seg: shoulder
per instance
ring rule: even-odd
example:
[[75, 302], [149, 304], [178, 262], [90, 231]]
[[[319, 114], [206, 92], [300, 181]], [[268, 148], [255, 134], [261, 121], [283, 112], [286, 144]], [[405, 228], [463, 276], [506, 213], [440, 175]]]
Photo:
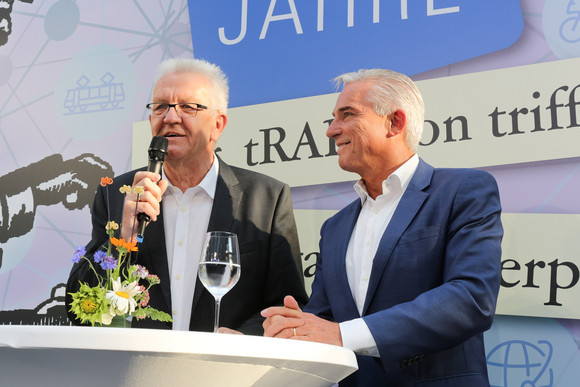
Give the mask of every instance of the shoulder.
[[482, 170], [470, 168], [436, 168], [428, 164], [424, 160], [420, 159], [419, 165], [411, 181], [412, 184], [420, 189], [431, 187], [444, 186], [450, 189], [464, 185], [486, 185], [497, 186], [495, 179], [489, 172]]
[[221, 161], [219, 174], [223, 177], [226, 182], [230, 184], [235, 183], [244, 186], [256, 188], [267, 187], [278, 190], [282, 190], [289, 185], [279, 180], [265, 174], [239, 167], [233, 166]]
[[435, 168], [433, 171], [433, 183], [455, 185], [459, 186], [464, 185], [472, 186], [470, 185], [486, 185], [497, 186], [495, 178], [487, 171], [477, 169], [461, 168]]
[[102, 179], [100, 184], [97, 187], [97, 192], [106, 192], [117, 191], [121, 187], [125, 185], [133, 186], [133, 181], [135, 174], [139, 171], [146, 170], [146, 166], [142, 168], [136, 169], [131, 171], [120, 174], [112, 177], [112, 182], [106, 185], [103, 184]]
[[113, 185], [117, 186], [126, 185], [132, 185], [135, 174], [139, 171], [143, 171], [147, 169], [146, 167], [142, 167], [142, 168], [137, 169], [126, 172], [114, 177], [113, 178]]
[[[435, 168], [430, 183], [425, 190], [433, 199], [437, 198], [443, 202], [450, 201], [456, 203], [461, 203], [479, 201], [483, 204], [499, 202], [499, 188], [495, 179], [489, 172], [477, 169], [459, 168]], [[485, 200], [478, 200], [485, 197]]]

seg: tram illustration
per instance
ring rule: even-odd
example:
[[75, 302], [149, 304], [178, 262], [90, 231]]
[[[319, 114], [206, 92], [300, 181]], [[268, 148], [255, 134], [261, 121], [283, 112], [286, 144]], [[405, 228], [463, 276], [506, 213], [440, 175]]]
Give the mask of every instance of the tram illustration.
[[125, 95], [123, 83], [112, 83], [114, 78], [109, 72], [101, 78], [102, 84], [95, 86], [90, 86], [88, 78], [84, 76], [77, 81], [78, 87], [67, 90], [67, 94], [64, 103], [64, 107], [69, 114], [117, 109], [121, 102], [125, 101]]

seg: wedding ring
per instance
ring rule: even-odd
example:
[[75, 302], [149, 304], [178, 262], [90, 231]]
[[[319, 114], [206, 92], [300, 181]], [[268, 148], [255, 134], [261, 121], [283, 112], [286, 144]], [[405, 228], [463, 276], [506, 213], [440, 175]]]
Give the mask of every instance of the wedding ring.
[[297, 335], [296, 330], [296, 328], [293, 328], [293, 336], [296, 336]]

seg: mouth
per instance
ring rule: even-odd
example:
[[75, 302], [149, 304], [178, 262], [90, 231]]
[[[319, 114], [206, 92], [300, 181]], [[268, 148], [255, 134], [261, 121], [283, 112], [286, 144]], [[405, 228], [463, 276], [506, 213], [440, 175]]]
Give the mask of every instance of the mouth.
[[338, 143], [336, 145], [338, 149], [340, 149], [347, 145], [348, 145], [352, 142], [348, 141], [344, 141], [346, 142]]
[[170, 138], [175, 138], [184, 137], [184, 135], [183, 134], [173, 133], [166, 133], [168, 134], [164, 134], [163, 137]]

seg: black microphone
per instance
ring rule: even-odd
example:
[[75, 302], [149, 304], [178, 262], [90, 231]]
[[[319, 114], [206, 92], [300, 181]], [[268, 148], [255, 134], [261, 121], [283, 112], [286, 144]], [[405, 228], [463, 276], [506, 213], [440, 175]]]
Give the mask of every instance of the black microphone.
[[[168, 147], [168, 142], [167, 138], [160, 136], [153, 137], [148, 150], [149, 158], [147, 171], [156, 173], [161, 175], [162, 165], [167, 155]], [[140, 213], [137, 215], [138, 223], [136, 240], [140, 243], [143, 241], [143, 235], [146, 225], [150, 220], [149, 216], [144, 213]]]

